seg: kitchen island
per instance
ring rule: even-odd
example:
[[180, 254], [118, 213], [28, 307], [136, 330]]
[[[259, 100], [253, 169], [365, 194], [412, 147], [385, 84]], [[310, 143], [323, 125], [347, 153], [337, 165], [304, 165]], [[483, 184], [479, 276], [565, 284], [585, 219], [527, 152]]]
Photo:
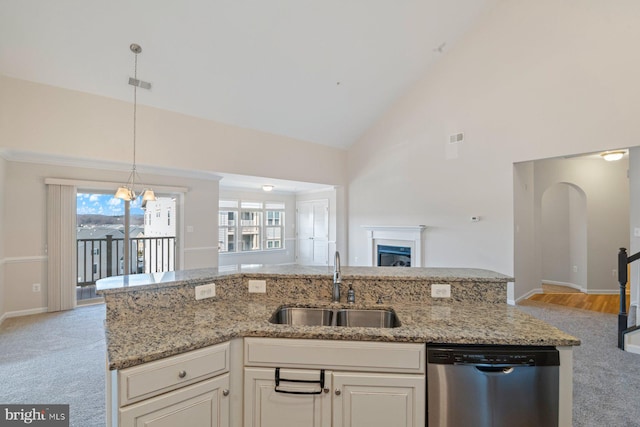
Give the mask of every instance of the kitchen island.
[[[249, 266], [226, 270], [205, 269], [114, 277], [98, 281], [98, 292], [104, 296], [107, 306], [106, 328], [108, 369], [114, 387], [118, 387], [118, 372], [163, 362], [190, 352], [231, 343], [232, 360], [240, 359], [240, 366], [234, 367], [232, 361], [228, 363], [232, 378], [243, 375], [242, 354], [248, 351], [241, 341], [252, 338], [287, 339], [279, 342], [302, 342], [308, 347], [319, 340], [335, 343], [339, 347], [345, 343], [414, 344], [476, 344], [518, 346], [554, 346], [561, 349], [561, 400], [568, 401], [570, 421], [571, 379], [571, 346], [578, 345], [579, 340], [506, 304], [506, 288], [512, 277], [485, 270], [471, 269], [399, 268], [387, 267], [343, 267], [342, 272], [342, 303], [331, 303], [332, 270], [326, 267], [289, 266]], [[388, 308], [394, 310], [401, 324], [394, 328], [364, 328], [325, 326], [293, 326], [270, 323], [272, 315], [281, 305], [311, 307]], [[195, 287], [215, 282], [215, 297], [195, 300]], [[431, 298], [432, 284], [450, 285], [450, 298]], [[356, 304], [345, 304], [348, 285], [355, 290]], [[250, 280], [255, 285], [266, 285], [265, 293], [249, 293]], [[112, 404], [113, 417], [117, 416], [117, 408], [122, 406], [122, 398], [119, 404]], [[242, 380], [233, 387], [233, 378], [231, 390], [242, 388]], [[241, 392], [235, 404], [242, 406]], [[237, 419], [231, 425], [242, 425]]]

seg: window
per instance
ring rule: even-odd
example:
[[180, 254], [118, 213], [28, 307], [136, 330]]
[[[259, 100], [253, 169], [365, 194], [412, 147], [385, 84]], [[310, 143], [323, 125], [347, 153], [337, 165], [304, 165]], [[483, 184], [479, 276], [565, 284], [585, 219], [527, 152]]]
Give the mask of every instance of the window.
[[258, 251], [284, 248], [284, 214], [285, 204], [281, 202], [265, 202], [221, 200], [219, 204], [219, 249], [220, 253]]

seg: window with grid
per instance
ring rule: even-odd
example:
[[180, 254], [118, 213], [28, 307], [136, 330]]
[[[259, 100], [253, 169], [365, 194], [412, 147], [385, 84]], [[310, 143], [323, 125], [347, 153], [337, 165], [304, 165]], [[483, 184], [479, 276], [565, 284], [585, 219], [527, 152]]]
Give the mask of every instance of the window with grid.
[[265, 202], [221, 200], [219, 206], [219, 249], [220, 253], [237, 252], [245, 252], [278, 249], [284, 249], [284, 216], [285, 204], [281, 202]]

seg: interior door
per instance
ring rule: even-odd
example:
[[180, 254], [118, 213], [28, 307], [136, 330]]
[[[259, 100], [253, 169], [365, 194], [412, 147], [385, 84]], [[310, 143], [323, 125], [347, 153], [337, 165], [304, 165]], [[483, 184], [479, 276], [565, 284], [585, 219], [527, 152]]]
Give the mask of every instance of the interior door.
[[327, 198], [322, 200], [304, 201], [298, 202], [296, 206], [297, 216], [297, 232], [296, 259], [298, 264], [305, 265], [328, 265], [329, 223], [329, 202]]

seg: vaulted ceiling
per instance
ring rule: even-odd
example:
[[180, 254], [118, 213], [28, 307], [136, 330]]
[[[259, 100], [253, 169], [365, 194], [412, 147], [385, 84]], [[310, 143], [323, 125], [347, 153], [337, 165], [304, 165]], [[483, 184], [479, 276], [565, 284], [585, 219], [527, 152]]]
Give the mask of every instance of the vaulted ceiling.
[[143, 50], [138, 59], [138, 78], [152, 83], [151, 91], [138, 90], [138, 103], [189, 115], [335, 147], [348, 148], [384, 111], [440, 58], [455, 46], [456, 41], [498, 0], [108, 0], [0, 0], [0, 73], [7, 76], [128, 101], [133, 100], [132, 87], [126, 83], [133, 74], [134, 54], [128, 49], [131, 42], [140, 44]]

